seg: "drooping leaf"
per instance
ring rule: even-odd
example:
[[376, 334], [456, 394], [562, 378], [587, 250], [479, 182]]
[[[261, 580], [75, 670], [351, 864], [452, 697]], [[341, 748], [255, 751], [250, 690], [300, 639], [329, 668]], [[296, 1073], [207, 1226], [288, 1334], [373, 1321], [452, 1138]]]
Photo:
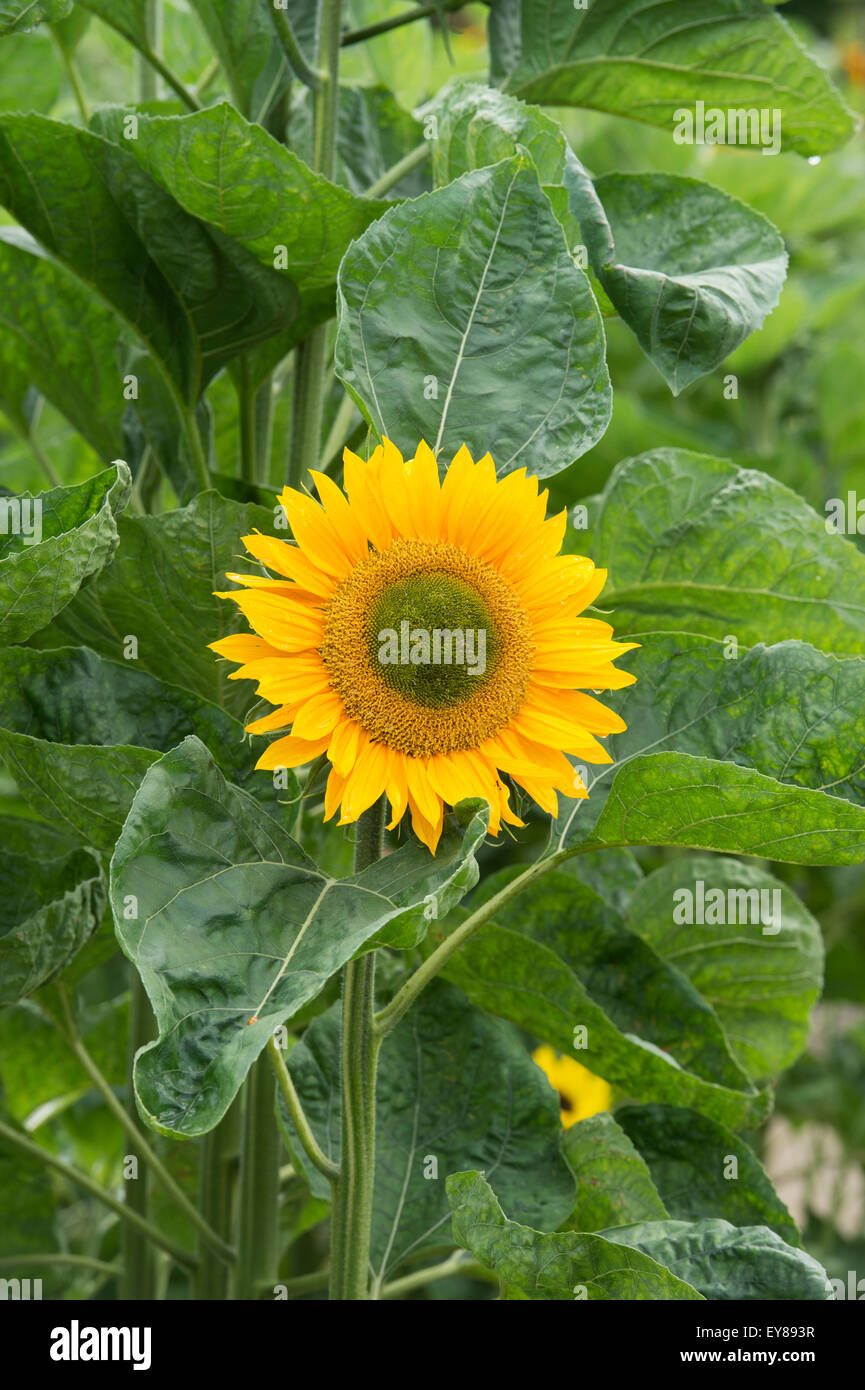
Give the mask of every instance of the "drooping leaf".
[[[627, 921], [629, 928], [651, 944], [661, 957], [684, 972], [702, 995], [711, 1000], [741, 1067], [758, 1084], [788, 1068], [804, 1048], [808, 1038], [810, 1013], [822, 986], [823, 944], [819, 925], [796, 895], [778, 880], [747, 863], [720, 857], [688, 856], [661, 867], [642, 881], [631, 899]], [[707, 907], [707, 893], [715, 901]]]
[[582, 1299], [593, 1301], [638, 1301], [699, 1300], [701, 1295], [657, 1260], [634, 1248], [618, 1248], [601, 1235], [572, 1232], [545, 1234], [507, 1219], [492, 1189], [480, 1172], [457, 1172], [447, 1179], [447, 1193], [453, 1212], [454, 1239], [483, 1264], [495, 1272], [510, 1298], [550, 1301]]
[[69, 603], [85, 580], [100, 572], [114, 554], [118, 539], [116, 515], [128, 500], [131, 483], [129, 469], [120, 461], [81, 485], [55, 488], [34, 498], [27, 494], [0, 499], [0, 515], [4, 524], [0, 528], [0, 638], [5, 643], [23, 642], [48, 623]]
[[42, 645], [82, 643], [111, 659], [122, 660], [125, 635], [137, 637], [137, 665], [170, 684], [184, 687], [244, 718], [256, 698], [249, 682], [229, 680], [231, 666], [208, 649], [209, 642], [248, 627], [232, 606], [214, 597], [214, 592], [226, 588], [225, 572], [244, 562], [241, 538], [257, 529], [273, 533], [274, 513], [256, 505], [232, 502], [211, 491], [198, 496], [187, 506], [155, 516], [122, 518], [119, 525], [120, 545], [114, 562], [88, 587], [40, 639]]
[[610, 1241], [632, 1252], [638, 1250], [661, 1263], [711, 1301], [752, 1301], [756, 1300], [825, 1301], [831, 1297], [826, 1272], [811, 1255], [789, 1245], [765, 1226], [737, 1227], [724, 1220], [706, 1219], [692, 1222], [676, 1221], [644, 1223], [605, 1232]]
[[778, 300], [788, 263], [782, 238], [766, 219], [733, 197], [699, 180], [658, 174], [608, 176], [594, 184], [570, 148], [561, 127], [544, 112], [509, 95], [479, 84], [457, 84], [444, 95], [434, 159], [438, 184], [522, 149], [528, 151], [573, 252], [588, 258], [603, 297], [621, 315], [675, 393], [716, 366], [761, 324]]
[[34, 992], [59, 972], [98, 927], [105, 905], [105, 881], [97, 856], [81, 848], [62, 858], [46, 861], [6, 852], [4, 856], [4, 890], [0, 900], [0, 1005], [10, 1004]]
[[574, 1231], [591, 1232], [644, 1220], [662, 1220], [669, 1216], [644, 1159], [610, 1113], [600, 1113], [577, 1122], [564, 1132], [561, 1143], [563, 1154], [577, 1182], [576, 1206], [563, 1226]]
[[[457, 990], [438, 982], [428, 989], [402, 1022], [384, 1039], [379, 1058], [376, 1116], [376, 1170], [372, 1227], [371, 1272], [379, 1286], [392, 1270], [427, 1247], [447, 1243], [450, 1233], [450, 1211], [445, 1189], [445, 1179], [461, 1161], [483, 1162], [509, 1208], [524, 1220], [547, 1230], [554, 1229], [573, 1207], [574, 1181], [559, 1154], [560, 1120], [556, 1099], [519, 1039], [471, 1006]], [[289, 1069], [319, 1144], [335, 1163], [340, 1160], [340, 1009], [338, 1005], [313, 1022], [289, 1057]], [[284, 1113], [296, 1160], [303, 1165], [315, 1193], [328, 1197], [329, 1185], [308, 1164]]]
[[672, 1219], [691, 1221], [706, 1217], [722, 1218], [737, 1227], [766, 1225], [789, 1244], [797, 1247], [801, 1243], [795, 1223], [751, 1149], [737, 1136], [713, 1119], [689, 1109], [651, 1104], [618, 1108], [615, 1118], [648, 1165], [653, 1181]]
[[594, 242], [593, 265], [608, 296], [675, 394], [714, 368], [756, 330], [777, 304], [786, 274], [787, 255], [782, 238], [769, 221], [737, 199], [697, 179], [657, 174], [635, 175], [612, 174], [598, 180], [595, 187], [608, 219], [612, 249]]
[[[734, 1125], [757, 1121], [767, 1111], [767, 1097], [757, 1092], [733, 1058], [721, 1027], [709, 1006], [682, 974], [662, 961], [652, 949], [625, 928], [617, 913], [571, 875], [554, 869], [533, 885], [531, 894], [517, 897], [497, 910], [494, 921], [480, 928], [443, 967], [444, 977], [458, 985], [477, 1006], [508, 1019], [564, 1053], [575, 1056], [592, 1071], [633, 1096], [689, 1105]], [[514, 872], [506, 871], [483, 883], [482, 896], [491, 897]], [[449, 924], [430, 935], [430, 948]]]
[[494, 75], [506, 78], [506, 89], [529, 100], [552, 106], [586, 106], [669, 128], [676, 126], [681, 110], [702, 102], [707, 110], [749, 108], [779, 112], [782, 147], [807, 155], [820, 154], [841, 144], [855, 131], [855, 118], [821, 67], [809, 57], [787, 25], [764, 0], [692, 0], [684, 17], [676, 4], [645, 5], [644, 0], [596, 0], [581, 10], [554, 0], [509, 0], [490, 9], [490, 35]]
[[520, 156], [471, 173], [430, 194], [392, 209], [352, 245], [340, 267], [335, 367], [338, 374], [374, 429], [407, 449], [421, 438], [451, 454], [464, 443], [479, 456], [489, 450], [501, 476], [522, 465], [542, 477], [561, 470], [599, 440], [609, 420], [611, 400], [602, 321], [586, 277], [572, 262], [564, 236], [529, 160]]
[[740, 647], [797, 638], [824, 650], [850, 654], [865, 654], [865, 555], [842, 536], [830, 534], [826, 524], [792, 491], [764, 473], [736, 468], [732, 463], [681, 449], [659, 449], [624, 461], [615, 468], [602, 494], [590, 506], [591, 533], [579, 535], [579, 544], [611, 575], [602, 597], [602, 608], [614, 610], [617, 632], [642, 632], [657, 629], [686, 630], [724, 639], [733, 634]]
[[64, 18], [72, 9], [73, 0], [3, 0], [0, 4], [0, 37], [29, 30], [44, 22], [55, 22]]
[[464, 833], [452, 824], [435, 859], [428, 855], [425, 875], [418, 870], [412, 845], [407, 847], [414, 870], [406, 883], [399, 851], [360, 875], [338, 881], [323, 874], [286, 832], [243, 791], [227, 783], [202, 744], [192, 737], [152, 766], [137, 793], [112, 860], [110, 896], [120, 943], [141, 974], [159, 1026], [159, 1039], [139, 1053], [134, 1074], [140, 1111], [155, 1129], [187, 1137], [207, 1132], [222, 1117], [273, 1030], [315, 996], [350, 957], [370, 943], [385, 926], [419, 924], [426, 908], [450, 905], [461, 866], [477, 839], [474, 820]]
[[26, 649], [0, 650], [0, 753], [32, 809], [64, 826], [77, 840], [109, 851], [113, 848], [141, 778], [162, 753], [194, 731], [211, 746], [225, 769], [236, 782], [248, 782], [257, 795], [276, 805], [277, 793], [270, 778], [254, 773], [255, 754], [243, 740], [242, 726], [222, 710], [179, 688], [165, 686], [130, 662], [110, 662], [83, 648], [66, 648], [43, 652]]
[[121, 326], [116, 316], [65, 269], [42, 254], [36, 243], [11, 227], [0, 230], [0, 293], [3, 305], [3, 332], [0, 336], [0, 401], [6, 414], [26, 433], [27, 423], [20, 411], [20, 398], [10, 389], [17, 374], [28, 387], [35, 387], [59, 410], [102, 457], [118, 457], [124, 454], [122, 373], [116, 352]]

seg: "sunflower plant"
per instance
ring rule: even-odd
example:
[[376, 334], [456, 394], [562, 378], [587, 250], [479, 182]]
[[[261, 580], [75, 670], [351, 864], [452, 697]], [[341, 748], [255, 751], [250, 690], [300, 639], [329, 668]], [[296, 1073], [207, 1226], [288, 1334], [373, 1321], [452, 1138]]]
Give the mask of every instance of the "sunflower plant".
[[[721, 188], [734, 161], [808, 169], [842, 158], [858, 119], [806, 42], [765, 0], [595, 1], [416, 5], [355, 0], [3, 0], [0, 59], [53, 80], [0, 102], [2, 513], [0, 544], [0, 721], [5, 885], [0, 927], [0, 1194], [3, 1272], [41, 1271], [59, 1297], [366, 1300], [443, 1296], [559, 1300], [828, 1299], [833, 1288], [760, 1162], [776, 1081], [803, 1052], [824, 969], [820, 925], [796, 890], [807, 866], [853, 866], [865, 860], [862, 705], [865, 688], [865, 557], [780, 477], [688, 446], [694, 382], [738, 408], [738, 364], [782, 299], [789, 249], [770, 217]], [[608, 467], [597, 446], [624, 427], [612, 409], [618, 366], [664, 390], [663, 442]], [[638, 171], [616, 170], [616, 131], [640, 121], [647, 155]]]

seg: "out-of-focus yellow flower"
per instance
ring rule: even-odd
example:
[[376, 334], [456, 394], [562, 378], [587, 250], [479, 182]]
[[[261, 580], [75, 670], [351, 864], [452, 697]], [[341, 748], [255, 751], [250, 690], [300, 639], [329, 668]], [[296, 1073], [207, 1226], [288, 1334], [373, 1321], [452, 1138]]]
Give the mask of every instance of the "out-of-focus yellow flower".
[[563, 1127], [568, 1128], [578, 1121], [610, 1109], [612, 1098], [612, 1089], [606, 1081], [596, 1076], [574, 1058], [559, 1053], [547, 1045], [542, 1045], [533, 1052], [533, 1059], [546, 1075], [552, 1086], [559, 1094]]

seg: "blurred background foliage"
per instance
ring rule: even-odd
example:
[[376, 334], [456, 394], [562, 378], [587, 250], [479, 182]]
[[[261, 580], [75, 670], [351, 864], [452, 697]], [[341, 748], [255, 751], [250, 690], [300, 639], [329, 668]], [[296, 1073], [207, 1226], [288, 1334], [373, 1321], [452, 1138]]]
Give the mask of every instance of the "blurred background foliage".
[[[567, 507], [601, 489], [614, 464], [630, 455], [664, 445], [687, 447], [767, 472], [801, 494], [822, 515], [829, 499], [865, 490], [865, 152], [861, 136], [822, 159], [675, 144], [666, 132], [591, 111], [557, 112], [578, 157], [593, 175], [648, 170], [696, 176], [736, 195], [776, 223], [790, 251], [790, 272], [777, 310], [720, 368], [674, 397], [621, 321], [607, 319], [608, 359], [615, 392], [612, 423], [598, 446], [552, 482], [552, 502]], [[837, 1279], [865, 1265], [865, 866], [817, 869], [774, 865], [822, 923], [827, 949], [826, 985], [809, 1050], [778, 1085], [776, 1114], [762, 1133], [748, 1136], [804, 1231], [805, 1244]], [[0, 1051], [9, 1112], [47, 1147], [110, 1185], [118, 1180], [127, 1142], [35, 1004], [26, 1002], [0, 1015]], [[100, 104], [128, 101], [137, 81], [136, 53], [115, 31], [77, 11], [71, 19], [0, 44], [0, 111], [30, 111], [80, 123]], [[472, 3], [437, 20], [396, 30], [343, 52], [342, 81], [386, 87], [406, 112], [417, 111], [452, 76], [487, 78], [486, 6]], [[53, 407], [36, 397], [29, 402], [29, 436], [0, 414], [0, 490], [20, 491], [85, 480], [109, 461], [98, 457]], [[865, 113], [865, 9], [858, 0], [791, 0], [783, 11], [856, 109]], [[81, 962], [86, 1044], [114, 1085], [125, 1079], [126, 976], [107, 922]], [[60, 1192], [63, 1241], [103, 1262], [114, 1256], [120, 1233], [108, 1212], [35, 1165], [25, 1189], [18, 1169], [14, 1199], [0, 1176], [0, 1221], [4, 1199], [27, 1204], [33, 1236], [52, 1223]], [[204, 103], [230, 95], [199, 20], [184, 0], [166, 0], [164, 54], [168, 65]], [[236, 399], [225, 371], [208, 388], [220, 475], [239, 479]], [[304, 1267], [321, 1213], [300, 1187], [282, 1211], [296, 1232], [282, 1272]], [[52, 1280], [53, 1297], [112, 1296], [103, 1272], [63, 1267]], [[277, 373], [271, 482], [281, 484], [290, 425], [291, 393]], [[155, 1140], [178, 1182], [194, 1197], [197, 1147]], [[405, 0], [347, 0], [350, 26], [359, 27], [405, 10]], [[0, 815], [31, 815], [9, 778], [0, 778]], [[179, 1240], [193, 1237], [167, 1203], [158, 1221]], [[466, 1288], [430, 1289], [430, 1297], [478, 1297], [482, 1291], [466, 1281]], [[647, 873], [676, 852], [637, 851]], [[182, 115], [181, 103], [162, 97], [150, 108]], [[428, 172], [391, 194], [420, 191]], [[328, 409], [332, 420], [343, 397], [335, 388]], [[177, 505], [166, 482], [160, 504]], [[33, 1046], [19, 1048], [23, 1028]], [[17, 1045], [3, 1047], [9, 1029]]]

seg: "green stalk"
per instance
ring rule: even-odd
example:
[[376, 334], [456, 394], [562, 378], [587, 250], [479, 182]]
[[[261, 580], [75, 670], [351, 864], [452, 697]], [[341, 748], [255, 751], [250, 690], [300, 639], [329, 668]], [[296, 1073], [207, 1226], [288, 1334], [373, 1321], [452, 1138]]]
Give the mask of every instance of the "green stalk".
[[255, 404], [256, 394], [251, 383], [248, 357], [244, 354], [240, 360], [235, 381], [238, 400], [239, 418], [240, 474], [246, 482], [254, 482], [256, 478], [257, 450], [256, 438], [257, 434], [257, 425]]
[[[287, 479], [290, 486], [298, 487], [305, 469], [319, 466], [325, 374], [328, 364], [328, 326], [323, 324], [313, 330], [296, 350], [291, 437]], [[333, 179], [338, 111], [338, 79], [342, 8], [342, 0], [322, 0], [320, 14], [317, 85], [313, 90], [313, 145], [312, 168], [329, 179]]]
[[388, 191], [397, 184], [410, 172], [424, 162], [430, 155], [431, 141], [425, 140], [410, 151], [365, 190], [363, 196], [369, 198], [375, 198]]
[[[204, 1137], [201, 1146], [199, 1177], [199, 1210], [202, 1221], [226, 1243], [230, 1245], [234, 1230], [234, 1215], [238, 1157], [240, 1145], [242, 1110], [242, 1096], [238, 1096], [218, 1126]], [[230, 1290], [230, 1272], [226, 1264], [200, 1238], [198, 1276], [195, 1283], [195, 1298], [208, 1301], [226, 1301]]]
[[343, 47], [354, 45], [411, 23], [461, 8], [467, 0], [429, 0], [429, 1], [401, 14], [346, 33], [341, 41]]
[[[153, 1301], [155, 1291], [155, 1253], [153, 1245], [137, 1228], [127, 1225], [124, 1229], [123, 1256], [123, 1273], [120, 1285], [120, 1297], [124, 1300]], [[133, 1064], [136, 1051], [152, 1039], [152, 1012], [139, 974], [130, 961], [128, 965], [131, 992], [127, 1068], [127, 1112], [134, 1125], [137, 1119], [133, 1082]], [[135, 1180], [128, 1179], [125, 1184], [125, 1204], [146, 1220], [148, 1213], [148, 1170], [143, 1150], [133, 1139], [132, 1150], [138, 1162], [138, 1174]]]
[[255, 461], [255, 481], [266, 488], [270, 484], [270, 461], [273, 437], [274, 410], [275, 404], [272, 372], [265, 379], [256, 392], [255, 399], [256, 454]]
[[281, 1143], [276, 1120], [274, 1076], [267, 1055], [262, 1055], [251, 1069], [246, 1086], [246, 1102], [241, 1160], [238, 1220], [238, 1259], [235, 1278], [234, 1299], [256, 1299], [259, 1286], [272, 1287], [276, 1283], [279, 1253], [278, 1228], [279, 1178]]
[[[339, 1175], [333, 1185], [329, 1299], [362, 1301], [369, 1296], [370, 1242], [374, 1183], [376, 1070], [379, 1044], [374, 1025], [375, 950], [346, 964], [343, 974], [342, 1037], [341, 1054], [342, 1084], [342, 1143]], [[355, 871], [361, 871], [381, 856], [386, 801], [382, 798], [359, 818], [355, 854]]]
[[121, 1266], [90, 1257], [60, 1252], [53, 1252], [42, 1254], [27, 1254], [0, 1258], [0, 1269], [16, 1270], [20, 1267], [35, 1267], [68, 1266], [100, 1273], [108, 1277], [117, 1277], [122, 1275]]
[[162, 0], [145, 0], [142, 6], [144, 25], [149, 53], [139, 52], [137, 58], [138, 101], [144, 103], [157, 100], [159, 96], [157, 73], [152, 61], [154, 55], [159, 55], [162, 48]]

